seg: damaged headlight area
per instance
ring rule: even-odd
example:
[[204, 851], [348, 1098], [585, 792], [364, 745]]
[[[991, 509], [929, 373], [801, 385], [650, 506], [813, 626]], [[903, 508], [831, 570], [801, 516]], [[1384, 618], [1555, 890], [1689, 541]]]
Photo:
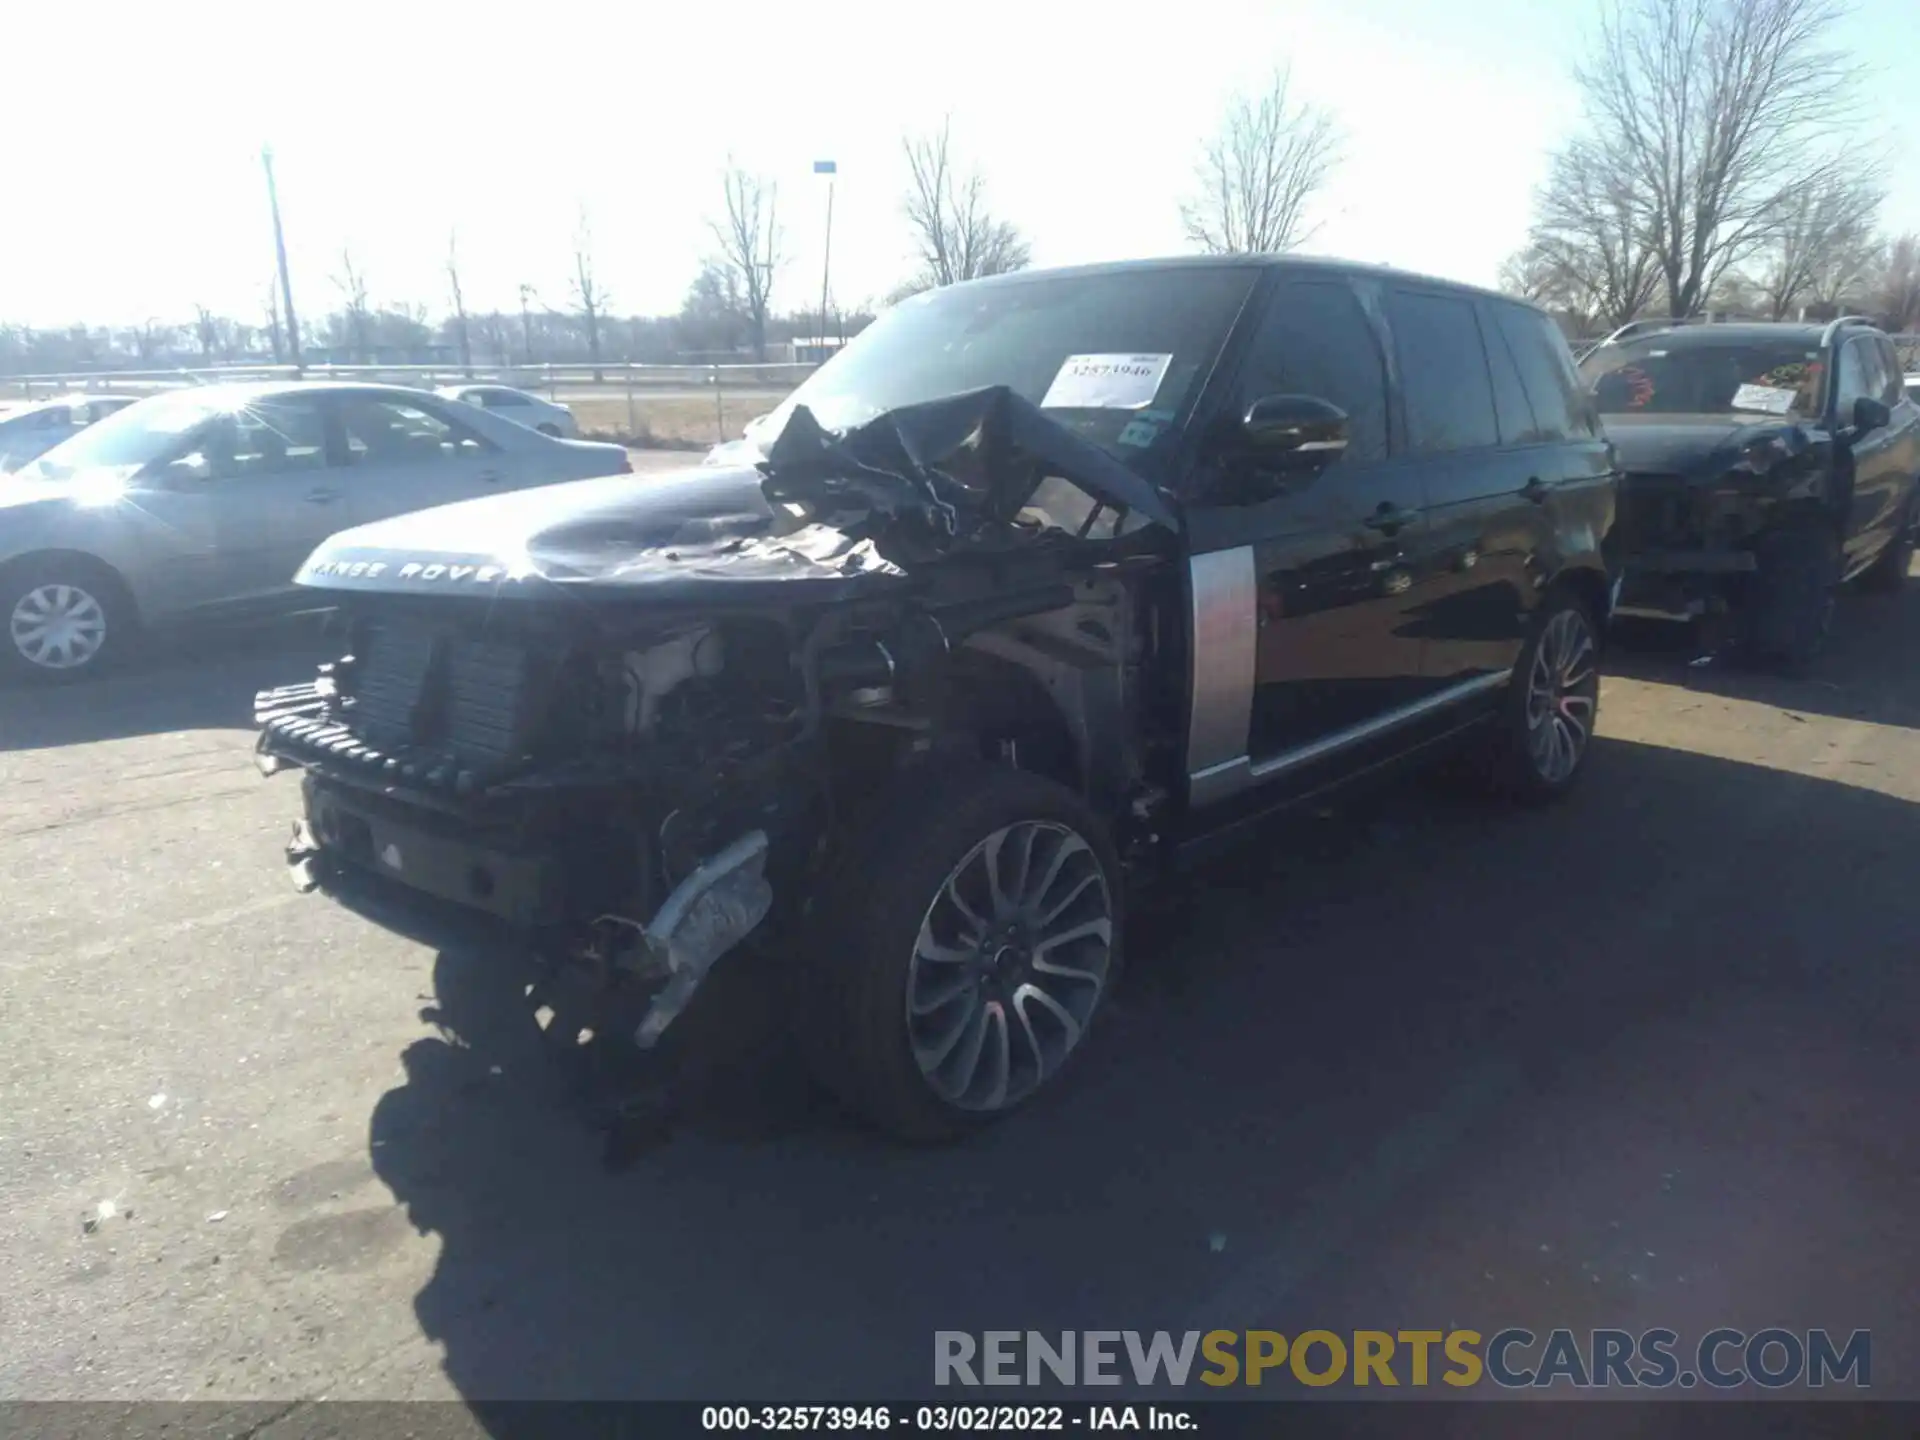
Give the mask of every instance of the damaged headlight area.
[[[979, 741], [955, 710], [955, 673], [973, 674], [970, 694], [1008, 695], [966, 662], [1025, 663], [1082, 737], [1119, 721], [1134, 664], [1134, 574], [1152, 572], [1154, 544], [1118, 520], [1172, 520], [1153, 487], [1006, 391], [984, 391], [894, 413], [844, 435], [827, 435], [798, 410], [761, 465], [759, 518], [732, 489], [707, 521], [698, 512], [717, 491], [592, 481], [569, 510], [565, 489], [420, 515], [337, 537], [308, 563], [302, 583], [339, 592], [351, 645], [313, 680], [256, 697], [260, 769], [301, 769], [304, 807], [287, 855], [296, 885], [342, 891], [376, 876], [415, 897], [484, 913], [524, 935], [530, 948], [590, 965], [611, 983], [647, 986], [651, 1001], [633, 1036], [643, 1047], [657, 1043], [717, 961], [737, 947], [795, 931], [822, 860], [870, 795], [916, 758]], [[1135, 763], [1089, 747], [1086, 782], [1119, 788]], [[788, 562], [766, 558], [809, 536], [826, 549]], [[1085, 499], [1078, 511], [1039, 495], [1062, 480]], [[1047, 632], [1026, 642], [1015, 633], [1027, 621]], [[777, 523], [787, 508], [805, 512], [796, 528]], [[849, 569], [846, 555], [882, 555]]]

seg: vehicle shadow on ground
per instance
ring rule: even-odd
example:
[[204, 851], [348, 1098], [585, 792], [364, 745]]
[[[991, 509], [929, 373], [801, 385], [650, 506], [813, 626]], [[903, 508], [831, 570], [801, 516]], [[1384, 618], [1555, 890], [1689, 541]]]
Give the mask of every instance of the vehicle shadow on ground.
[[1827, 649], [1804, 675], [1789, 677], [1716, 659], [1696, 668], [1700, 648], [1694, 627], [1654, 621], [1620, 621], [1614, 628], [1606, 669], [1609, 674], [1678, 686], [1691, 690], [1765, 704], [1801, 713], [1920, 728], [1920, 670], [1903, 659], [1920, 653], [1920, 584], [1918, 580], [1896, 597], [1845, 592], [1839, 600]]
[[50, 687], [0, 680], [0, 752], [50, 748], [196, 729], [252, 729], [252, 697], [261, 689], [311, 678], [315, 665], [339, 651], [338, 643], [326, 639], [322, 617], [303, 616], [274, 623], [143, 638], [142, 648], [108, 676]]
[[[868, 1134], [813, 1091], [782, 1038], [777, 989], [752, 965], [722, 965], [683, 1022], [688, 1053], [705, 1052], [676, 1135], [615, 1173], [578, 1102], [615, 1072], [530, 1013], [545, 995], [525, 968], [475, 942], [449, 943], [435, 965], [437, 1038], [416, 1042], [370, 1120], [371, 1163], [420, 1231], [441, 1238], [437, 1271], [415, 1300], [421, 1330], [444, 1348], [446, 1374], [466, 1399], [693, 1397], [787, 1401], [929, 1395], [935, 1330], [1304, 1325], [1299, 1296], [1338, 1306], [1350, 1269], [1392, 1237], [1415, 1248], [1406, 1276], [1445, 1266], [1456, 1239], [1427, 1229], [1435, 1200], [1517, 1166], [1520, 1196], [1558, 1181], [1505, 1146], [1540, 1108], [1607, 1147], [1656, 1129], [1683, 1150], [1727, 1141], [1766, 1172], [1738, 1191], [1691, 1201], [1709, 1238], [1770, 1219], [1799, 1239], [1777, 1249], [1842, 1278], [1847, 1323], [1866, 1325], [1920, 1287], [1904, 1210], [1920, 1161], [1881, 1135], [1914, 1134], [1913, 1088], [1791, 1069], [1792, 1038], [1744, 1031], [1754, 1007], [1783, 1006], [1798, 1030], [1838, 1037], [1825, 1064], [1910, 1063], [1920, 1036], [1909, 938], [1920, 926], [1920, 888], [1911, 884], [1916, 807], [1872, 791], [1669, 749], [1601, 739], [1579, 797], [1549, 812], [1509, 812], [1424, 783], [1376, 796], [1335, 817], [1280, 826], [1181, 891], [1135, 934], [1132, 971], [1073, 1076], [1025, 1113], [951, 1148], [901, 1149]], [[1629, 1038], [1659, 1033], [1661, 1056], [1707, 1051], [1734, 1100], [1666, 1074], [1600, 1080]], [[1816, 1171], [1833, 1200], [1812, 1224], [1773, 1193]], [[1770, 1325], [1814, 1301], [1760, 1277]], [[1359, 1317], [1390, 1329], [1406, 1312]]]

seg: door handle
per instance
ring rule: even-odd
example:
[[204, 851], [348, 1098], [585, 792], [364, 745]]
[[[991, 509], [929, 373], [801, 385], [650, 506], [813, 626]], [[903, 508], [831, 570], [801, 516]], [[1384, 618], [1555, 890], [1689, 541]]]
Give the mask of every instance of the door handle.
[[1550, 493], [1550, 487], [1546, 486], [1537, 476], [1532, 478], [1517, 492], [1523, 497], [1536, 504], [1544, 504]]
[[1363, 522], [1367, 527], [1390, 534], [1413, 522], [1418, 512], [1383, 502], [1377, 510], [1366, 517]]
[[493, 484], [501, 482], [502, 476], [499, 471], [490, 469], [479, 472], [477, 479], [485, 483]]
[[338, 498], [339, 491], [330, 488], [316, 487], [308, 492], [304, 498], [308, 503], [317, 504], [330, 504]]

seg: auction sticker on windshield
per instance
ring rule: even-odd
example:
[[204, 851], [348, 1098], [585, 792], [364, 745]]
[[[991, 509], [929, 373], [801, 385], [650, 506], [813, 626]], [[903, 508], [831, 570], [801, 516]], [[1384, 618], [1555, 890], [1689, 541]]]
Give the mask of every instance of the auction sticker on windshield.
[[1754, 384], [1743, 384], [1736, 390], [1731, 403], [1733, 409], [1786, 415], [1792, 408], [1797, 398], [1797, 391]]
[[1170, 354], [1085, 354], [1068, 356], [1041, 402], [1042, 408], [1077, 409], [1140, 409], [1152, 403], [1173, 358]]

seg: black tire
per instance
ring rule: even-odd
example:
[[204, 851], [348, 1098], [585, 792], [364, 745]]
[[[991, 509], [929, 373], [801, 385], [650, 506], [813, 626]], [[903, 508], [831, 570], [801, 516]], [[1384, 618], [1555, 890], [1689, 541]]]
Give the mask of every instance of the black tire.
[[1598, 714], [1601, 637], [1590, 607], [1572, 590], [1556, 589], [1537, 611], [1527, 640], [1502, 699], [1487, 753], [1485, 776], [1496, 794], [1526, 804], [1546, 804], [1567, 795], [1585, 769]]
[[1740, 650], [1748, 661], [1796, 673], [1813, 663], [1824, 649], [1831, 627], [1840, 572], [1840, 548], [1837, 534], [1828, 522], [1811, 516], [1795, 519], [1762, 535], [1753, 547], [1758, 569], [1752, 574], [1740, 619]]
[[[122, 582], [109, 568], [82, 556], [31, 557], [0, 572], [0, 665], [0, 672], [12, 679], [39, 684], [71, 683], [95, 677], [112, 668], [128, 648], [135, 614]], [[64, 614], [74, 623], [67, 646], [45, 645], [46, 629], [33, 626], [35, 615]]]
[[[847, 845], [830, 867], [812, 923], [809, 951], [793, 968], [800, 1047], [819, 1080], [853, 1110], [892, 1136], [918, 1143], [953, 1139], [1016, 1109], [1053, 1084], [1083, 1046], [1084, 1035], [1118, 976], [1123, 942], [1120, 864], [1104, 823], [1076, 794], [1055, 782], [1005, 766], [963, 761], [904, 776], [857, 844]], [[1004, 834], [1010, 851], [1026, 836], [1022, 870], [1063, 855], [1049, 900], [1075, 890], [1060, 923], [1078, 929], [1103, 905], [1109, 931], [1103, 956], [1097, 934], [1068, 942], [1093, 949], [1053, 950], [1100, 977], [1092, 987], [1039, 975], [1019, 947], [990, 941], [976, 947], [941, 927], [960, 914], [944, 896], [950, 877], [969, 870], [993, 836]], [[1037, 979], [1079, 1009], [1077, 1039], [1019, 992]], [[957, 961], [918, 968], [922, 939], [978, 956], [965, 978]], [[978, 1016], [981, 1042], [973, 1051], [989, 1062], [984, 1082], [956, 1082]], [[1023, 1067], [1016, 1053], [1039, 1056], [1026, 1038], [1044, 1031], [1065, 1043], [1050, 1063]], [[909, 1014], [909, 994], [925, 996], [951, 984], [956, 994], [916, 1021]], [[996, 1033], [992, 1010], [1001, 1003], [999, 1031], [1007, 1036], [1003, 1071], [995, 1072], [986, 1042]], [[916, 1055], [932, 1053], [949, 1023], [960, 1037], [930, 1071]], [[995, 1073], [1004, 1073], [1003, 1103], [991, 1103]], [[1030, 1020], [1024, 1035], [1014, 1029], [1021, 1012]], [[964, 875], [957, 888], [981, 898]], [[1013, 1083], [1029, 1074], [1030, 1087]]]
[[1916, 549], [1916, 530], [1920, 528], [1920, 490], [1915, 490], [1902, 513], [1896, 533], [1870, 568], [1860, 576], [1858, 583], [1861, 590], [1878, 594], [1896, 594], [1905, 586]]

